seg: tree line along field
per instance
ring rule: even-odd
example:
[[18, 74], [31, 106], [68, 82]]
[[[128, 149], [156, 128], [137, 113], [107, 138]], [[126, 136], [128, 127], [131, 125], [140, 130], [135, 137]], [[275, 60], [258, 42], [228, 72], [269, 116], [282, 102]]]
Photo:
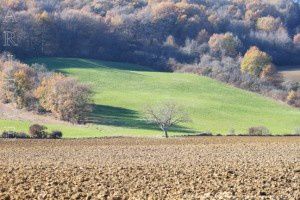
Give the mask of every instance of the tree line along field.
[[[160, 136], [161, 132], [155, 125], [149, 124], [144, 120], [143, 111], [146, 105], [163, 101], [173, 101], [183, 106], [189, 113], [192, 121], [171, 129], [171, 135], [194, 134], [201, 132], [226, 133], [231, 129], [235, 129], [236, 133], [246, 133], [249, 127], [254, 126], [266, 126], [274, 134], [293, 133], [300, 123], [300, 111], [296, 109], [259, 95], [231, 87], [208, 78], [190, 74], [158, 72], [146, 67], [123, 63], [104, 62], [93, 60], [70, 58], [40, 58], [27, 61], [29, 63], [44, 63], [51, 70], [58, 71], [77, 78], [81, 81], [92, 86], [94, 94], [94, 110], [89, 117], [87, 125], [74, 125], [46, 124], [49, 129], [53, 130], [57, 129], [63, 131], [64, 137], [69, 138], [112, 136]], [[19, 131], [27, 131], [32, 122], [9, 121], [1, 119], [0, 122], [0, 129], [12, 127]]]
[[294, 0], [275, 0], [219, 1], [210, 0], [204, 1], [168, 0], [100, 0], [80, 1], [58, 0], [47, 1], [33, 0], [11, 0], [0, 2], [2, 26], [0, 28], [1, 32], [10, 30], [16, 35], [18, 45], [11, 48], [0, 46], [1, 51], [9, 50], [18, 57], [41, 56], [65, 56], [92, 58], [159, 66], [160, 69], [165, 68], [169, 58], [174, 58], [183, 63], [197, 63], [201, 57], [209, 52], [206, 47], [210, 38], [219, 34], [230, 33], [241, 41], [236, 50], [230, 44], [229, 48], [243, 54], [253, 45], [258, 47], [272, 56], [276, 64], [288, 65], [299, 63], [300, 39], [300, 10], [299, 3]]

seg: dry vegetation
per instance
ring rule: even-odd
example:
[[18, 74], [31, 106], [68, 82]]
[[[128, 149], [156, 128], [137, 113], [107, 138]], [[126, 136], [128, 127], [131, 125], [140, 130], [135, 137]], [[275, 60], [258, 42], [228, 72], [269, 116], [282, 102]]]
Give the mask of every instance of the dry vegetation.
[[19, 109], [25, 109], [29, 111], [34, 111], [40, 114], [50, 112], [57, 118], [65, 121], [69, 121], [73, 123], [82, 123], [91, 109], [90, 105], [92, 102], [91, 98], [92, 94], [91, 90], [88, 85], [81, 84], [77, 80], [58, 73], [49, 72], [43, 65], [35, 64], [30, 66], [12, 58], [12, 55], [4, 53], [0, 55], [0, 102], [5, 104], [10, 103], [15, 105]]
[[[300, 41], [300, 11], [299, 4], [293, 0], [234, 0], [230, 1], [198, 0], [93, 0], [86, 1], [54, 0], [49, 1], [33, 0], [6, 0], [0, 2], [0, 17], [1, 23], [0, 32], [11, 31], [15, 34], [15, 42], [19, 46], [9, 47], [0, 46], [0, 51], [10, 51], [18, 57], [46, 56], [79, 57], [139, 63], [144, 65], [157, 66], [161, 69], [165, 69], [169, 58], [174, 58], [183, 63], [197, 63], [204, 54], [211, 54], [207, 47], [210, 36], [214, 44], [221, 44], [214, 39], [225, 39], [227, 42], [225, 56], [235, 56], [237, 52], [243, 54], [252, 46], [256, 46], [273, 57], [275, 64], [288, 64], [299, 63]], [[234, 40], [230, 40], [230, 36], [234, 36]]]
[[218, 199], [240, 198], [245, 199], [269, 198], [274, 199], [299, 199], [300, 195], [300, 153], [300, 138], [254, 137], [218, 137], [214, 138], [203, 137], [199, 138], [187, 138], [163, 140], [159, 139], [134, 139], [126, 138], [83, 140], [59, 140], [53, 141], [31, 140], [24, 141], [20, 140], [0, 140], [0, 199], [52, 199], [56, 198], [61, 199], [65, 197], [73, 199], [192, 199], [210, 199], [214, 197]]
[[296, 81], [299, 82], [300, 80], [300, 69], [299, 71], [300, 66], [296, 66], [296, 67], [293, 68], [295, 69], [291, 68], [291, 70], [281, 71], [281, 73], [284, 77], [285, 78], [292, 81]]

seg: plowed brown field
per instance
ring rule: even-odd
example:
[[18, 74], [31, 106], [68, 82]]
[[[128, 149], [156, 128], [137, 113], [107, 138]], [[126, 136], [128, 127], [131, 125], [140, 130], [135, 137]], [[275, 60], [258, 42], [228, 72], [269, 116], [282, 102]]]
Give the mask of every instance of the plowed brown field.
[[200, 137], [198, 138], [149, 139], [124, 138], [79, 140], [0, 140], [0, 199], [291, 199], [300, 200], [300, 137]]

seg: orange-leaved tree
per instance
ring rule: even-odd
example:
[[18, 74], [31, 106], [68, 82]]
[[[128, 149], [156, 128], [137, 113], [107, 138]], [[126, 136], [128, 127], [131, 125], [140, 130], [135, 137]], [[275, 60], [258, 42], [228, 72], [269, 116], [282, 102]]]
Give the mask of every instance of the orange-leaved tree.
[[245, 54], [241, 64], [241, 71], [244, 72], [251, 74], [251, 75], [259, 77], [260, 76], [262, 71], [268, 66], [272, 64], [272, 58], [266, 53], [262, 51], [258, 48], [256, 46], [252, 46]]
[[36, 89], [35, 94], [36, 98], [39, 99], [40, 104], [45, 110], [50, 111], [58, 118], [62, 120], [69, 121], [75, 123], [83, 123], [87, 115], [91, 110], [91, 95], [92, 93], [90, 87], [84, 84], [79, 83], [76, 79], [65, 76], [61, 74], [54, 74], [49, 77], [44, 79], [38, 88]]
[[213, 34], [210, 38], [208, 43], [212, 51], [221, 53], [222, 55], [231, 56], [236, 56], [238, 52], [238, 49], [241, 45], [241, 41], [235, 36], [231, 33], [226, 33], [224, 34]]
[[15, 103], [18, 108], [30, 108], [33, 98], [33, 91], [36, 85], [36, 74], [34, 70], [30, 67], [17, 61], [5, 61], [1, 63], [0, 82], [0, 87], [1, 87], [0, 91], [1, 95], [0, 94], [1, 101]]

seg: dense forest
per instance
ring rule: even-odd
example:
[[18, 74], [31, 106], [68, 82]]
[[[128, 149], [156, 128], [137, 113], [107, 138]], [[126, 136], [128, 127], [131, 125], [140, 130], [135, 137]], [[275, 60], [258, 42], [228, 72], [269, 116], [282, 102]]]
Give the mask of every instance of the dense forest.
[[[230, 1], [224, 0], [6, 0], [0, 2], [2, 22], [0, 26], [1, 33], [5, 32], [15, 39], [7, 45], [1, 45], [0, 50], [14, 52], [18, 57], [51, 56], [83, 57], [119, 61], [123, 61], [155, 66], [166, 69], [171, 58], [182, 63], [198, 63], [203, 54], [222, 53], [211, 47], [210, 39], [214, 35], [216, 40], [226, 33], [233, 36], [236, 40], [228, 47], [231, 52], [224, 52], [229, 56], [242, 55], [253, 45], [270, 54], [277, 65], [291, 65], [300, 63], [300, 13], [299, 4], [292, 0], [234, 0]], [[1, 42], [5, 42], [5, 34], [1, 34]]]
[[[10, 52], [19, 59], [42, 56], [76, 57], [135, 63], [152, 66], [158, 70], [163, 70], [193, 73], [210, 77], [237, 87], [262, 94], [300, 108], [300, 83], [284, 80], [277, 70], [278, 66], [300, 65], [300, 6], [299, 1], [291, 0], [146, 0], [6, 0], [0, 2], [2, 20], [0, 26], [2, 46], [0, 44], [0, 52]], [[11, 68], [5, 53], [2, 57], [2, 76], [11, 77]], [[1, 85], [9, 85], [9, 82], [2, 81]], [[15, 66], [16, 70], [28, 68], [29, 66], [19, 68]], [[16, 60], [17, 66], [23, 66]], [[29, 91], [33, 91], [37, 88], [33, 87]], [[8, 87], [8, 94], [12, 93]]]

